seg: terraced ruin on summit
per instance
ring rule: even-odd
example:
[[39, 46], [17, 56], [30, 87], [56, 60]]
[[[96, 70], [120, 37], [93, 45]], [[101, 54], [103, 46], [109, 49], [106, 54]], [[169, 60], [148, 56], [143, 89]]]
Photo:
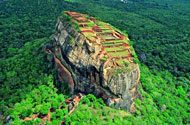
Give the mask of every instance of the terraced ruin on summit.
[[91, 17], [86, 14], [82, 14], [74, 12], [65, 11], [65, 15], [66, 14], [71, 17], [71, 21], [78, 25], [81, 32], [88, 40], [89, 41], [88, 43], [89, 45], [94, 47], [94, 58], [97, 58], [106, 63], [107, 62], [110, 60], [114, 60], [114, 65], [111, 66], [111, 68], [116, 67], [120, 67], [124, 65], [132, 66], [134, 63], [134, 57], [131, 53], [131, 49], [129, 43], [129, 39], [125, 36], [127, 35], [123, 34], [118, 30], [112, 26], [107, 23], [105, 23], [93, 17]]
[[75, 12], [65, 11], [58, 19], [56, 26], [56, 32], [53, 37], [53, 44], [49, 51], [55, 61], [58, 74], [59, 81], [63, 84], [67, 83], [71, 91], [70, 92], [71, 95], [79, 93], [86, 94], [93, 94], [97, 97], [101, 97], [109, 106], [113, 104], [115, 108], [124, 108], [130, 111], [134, 111], [134, 99], [138, 97], [140, 93], [138, 87], [140, 76], [140, 71], [137, 63], [136, 62], [136, 56], [133, 48], [129, 44], [129, 39], [127, 38], [127, 34], [123, 33], [109, 24], [101, 21], [95, 18], [88, 15]]

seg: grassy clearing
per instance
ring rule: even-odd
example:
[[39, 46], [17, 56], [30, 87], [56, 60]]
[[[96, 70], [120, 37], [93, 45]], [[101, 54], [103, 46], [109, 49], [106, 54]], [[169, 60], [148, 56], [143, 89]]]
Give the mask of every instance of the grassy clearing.
[[99, 25], [97, 26], [101, 29], [107, 28], [107, 27], [103, 25]]
[[120, 47], [116, 47], [108, 48], [103, 48], [107, 51], [112, 51], [119, 50], [123, 50], [127, 48], [123, 46]]
[[95, 26], [95, 24], [91, 22], [87, 22], [89, 23], [86, 23], [89, 27], [94, 26]]
[[127, 62], [121, 59], [116, 61], [118, 62], [117, 63], [120, 65], [124, 65], [124, 62]]
[[112, 54], [112, 52], [108, 54], [114, 57], [116, 57], [127, 56], [128, 55], [128, 51], [125, 51], [121, 52], [114, 52]]
[[107, 43], [103, 43], [103, 46], [110, 46], [119, 45], [123, 43], [113, 43], [111, 44]]
[[110, 41], [106, 41], [103, 43], [112, 43], [112, 42], [116, 43], [120, 42], [119, 43], [123, 42], [122, 43], [126, 42], [123, 40], [114, 40]]
[[88, 39], [93, 38], [91, 37], [95, 36], [97, 35], [92, 33], [86, 32], [84, 33], [83, 33]]
[[104, 29], [106, 30], [102, 30], [102, 33], [112, 33], [112, 30], [108, 29]]

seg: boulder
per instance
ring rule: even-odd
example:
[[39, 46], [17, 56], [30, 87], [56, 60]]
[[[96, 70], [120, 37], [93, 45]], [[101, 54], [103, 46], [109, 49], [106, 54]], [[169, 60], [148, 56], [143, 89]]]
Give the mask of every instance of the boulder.
[[58, 18], [56, 26], [56, 32], [53, 38], [53, 46], [52, 51], [56, 65], [59, 76], [63, 84], [66, 82], [70, 88], [72, 94], [80, 93], [87, 94], [91, 93], [98, 97], [102, 97], [108, 106], [114, 104], [115, 108], [123, 108], [129, 111], [134, 99], [138, 97], [140, 93], [139, 92], [138, 86], [140, 75], [140, 71], [137, 63], [132, 62], [126, 66], [118, 66], [116, 62], [116, 58], [111, 57], [106, 60], [102, 60], [102, 58], [106, 53], [103, 48], [100, 42], [101, 40], [98, 36], [97, 40], [99, 41], [98, 44], [92, 44], [90, 40], [81, 32], [77, 30], [75, 25], [71, 23], [65, 18]]

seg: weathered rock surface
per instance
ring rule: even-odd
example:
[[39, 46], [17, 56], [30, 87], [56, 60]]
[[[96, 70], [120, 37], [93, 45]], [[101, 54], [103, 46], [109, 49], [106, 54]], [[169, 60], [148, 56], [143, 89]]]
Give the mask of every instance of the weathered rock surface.
[[79, 93], [79, 92], [87, 94], [91, 93], [98, 97], [103, 98], [105, 102], [109, 105], [114, 104], [115, 108], [124, 108], [130, 111], [132, 107], [134, 111], [133, 100], [139, 95], [138, 85], [140, 74], [138, 64], [130, 64], [130, 68], [127, 70], [123, 70], [119, 73], [117, 68], [113, 68], [114, 59], [110, 59], [105, 62], [101, 61], [99, 57], [98, 59], [94, 50], [98, 51], [101, 51], [101, 49], [94, 48], [96, 46], [90, 46], [88, 39], [80, 32], [75, 29], [75, 25], [69, 23], [68, 20], [59, 18], [56, 27], [56, 32], [53, 38], [53, 47], [50, 51], [54, 54], [54, 58], [59, 75], [59, 78], [63, 81], [63, 85], [66, 82], [70, 88], [72, 94]]

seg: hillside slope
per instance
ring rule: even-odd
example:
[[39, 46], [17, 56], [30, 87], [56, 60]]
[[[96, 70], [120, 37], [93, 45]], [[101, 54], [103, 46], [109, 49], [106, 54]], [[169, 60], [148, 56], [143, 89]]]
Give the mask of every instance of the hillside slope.
[[[43, 46], [49, 42], [49, 36], [55, 32], [54, 27], [61, 11], [66, 10], [75, 11], [89, 14], [96, 17], [100, 17], [102, 21], [107, 22], [122, 30], [126, 30], [130, 39], [134, 41], [134, 46], [138, 56], [145, 65], [140, 66], [142, 87], [141, 93], [143, 97], [142, 101], [137, 100], [136, 104], [137, 108], [137, 112], [127, 117], [120, 119], [127, 119], [123, 122], [137, 123], [136, 124], [149, 123], [154, 124], [155, 122], [159, 123], [176, 124], [189, 124], [189, 111], [189, 104], [190, 84], [189, 65], [190, 60], [189, 39], [189, 20], [190, 6], [188, 0], [164, 0], [151, 0], [147, 1], [137, 0], [131, 0], [126, 4], [116, 0], [110, 2], [110, 0], [48, 0], [1, 0], [0, 5], [0, 79], [0, 124], [10, 121], [10, 114], [15, 124], [18, 122], [22, 112], [26, 112], [21, 118], [28, 117], [34, 114], [31, 104], [32, 100], [32, 106], [38, 104], [38, 108], [35, 112], [42, 110], [46, 116], [49, 106], [53, 104], [52, 102], [59, 101], [54, 99], [60, 94], [60, 90], [67, 90], [66, 86], [52, 85], [53, 78], [51, 74], [56, 73], [49, 64], [44, 53]], [[79, 122], [83, 118], [74, 119], [80, 115], [74, 112], [67, 122]], [[58, 110], [59, 113], [51, 120], [60, 120], [65, 112]], [[101, 117], [102, 122], [108, 122], [109, 116], [103, 120], [99, 113], [95, 117]], [[85, 105], [79, 106], [79, 112], [84, 110]], [[34, 94], [38, 94], [37, 99], [31, 100]], [[86, 119], [90, 122], [91, 116], [89, 115]], [[64, 97], [60, 95], [63, 100], [69, 97]], [[44, 95], [39, 94], [41, 91], [45, 93]], [[45, 104], [40, 100], [46, 100]], [[47, 95], [50, 95], [47, 102]], [[96, 107], [94, 102], [92, 107]], [[87, 108], [90, 110], [95, 111], [91, 108]], [[59, 105], [53, 105], [57, 108]], [[45, 109], [40, 107], [44, 105]], [[115, 117], [117, 122], [119, 118]], [[36, 122], [40, 122], [39, 118]], [[115, 122], [112, 118], [112, 123]], [[47, 86], [40, 86], [45, 84]]]

